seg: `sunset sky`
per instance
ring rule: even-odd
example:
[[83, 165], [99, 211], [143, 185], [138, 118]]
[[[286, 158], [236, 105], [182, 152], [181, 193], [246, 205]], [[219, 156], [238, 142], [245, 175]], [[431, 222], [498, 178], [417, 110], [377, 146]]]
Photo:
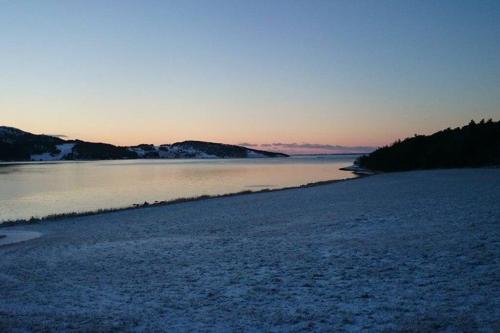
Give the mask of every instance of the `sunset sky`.
[[125, 145], [144, 143], [162, 144], [189, 139], [258, 145], [282, 144], [284, 148], [302, 147], [300, 151], [334, 150], [335, 146], [379, 146], [416, 133], [423, 134], [468, 123], [471, 119], [500, 118], [500, 1], [167, 1], [0, 1], [0, 125], [12, 126], [35, 133], [56, 134], [79, 139]]

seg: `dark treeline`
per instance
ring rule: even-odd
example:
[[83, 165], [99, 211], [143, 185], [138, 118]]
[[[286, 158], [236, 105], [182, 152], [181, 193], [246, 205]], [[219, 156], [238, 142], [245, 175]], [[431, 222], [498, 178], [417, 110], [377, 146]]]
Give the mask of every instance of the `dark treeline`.
[[490, 121], [482, 120], [478, 123], [471, 121], [468, 125], [452, 129], [448, 128], [428, 136], [424, 135], [416, 135], [403, 141], [399, 140], [391, 145], [380, 148], [368, 155], [360, 157], [356, 162], [362, 167], [378, 171], [399, 171], [419, 169], [473, 167], [500, 165], [500, 121]]

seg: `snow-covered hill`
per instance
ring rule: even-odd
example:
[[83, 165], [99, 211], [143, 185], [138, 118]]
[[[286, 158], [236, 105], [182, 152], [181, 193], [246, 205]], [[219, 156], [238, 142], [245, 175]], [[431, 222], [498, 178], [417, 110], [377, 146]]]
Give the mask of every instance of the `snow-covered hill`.
[[142, 145], [131, 147], [128, 149], [138, 154], [140, 158], [254, 158], [277, 157], [283, 157], [287, 155], [270, 152], [251, 149], [245, 147], [232, 145], [199, 141], [185, 141], [168, 145], [166, 144], [158, 146], [150, 145]]
[[185, 141], [172, 144], [158, 145], [145, 144], [129, 147], [122, 147], [101, 143], [93, 143], [77, 140], [64, 140], [57, 137], [28, 133], [15, 128], [0, 126], [0, 161], [42, 161], [75, 160], [122, 159], [153, 158], [254, 158], [277, 157], [286, 157], [287, 155], [279, 153], [256, 150], [240, 146], [198, 141]]

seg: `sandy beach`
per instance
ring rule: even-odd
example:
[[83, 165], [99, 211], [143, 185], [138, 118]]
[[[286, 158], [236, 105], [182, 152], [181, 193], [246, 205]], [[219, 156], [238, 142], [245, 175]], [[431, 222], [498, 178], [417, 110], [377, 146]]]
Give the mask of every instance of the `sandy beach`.
[[43, 222], [39, 224], [0, 228], [0, 233], [25, 231], [42, 234], [37, 238], [0, 246], [0, 331], [135, 331], [264, 331], [268, 332], [319, 331], [499, 332], [500, 325], [500, 168], [424, 171], [384, 174], [314, 187], [206, 200]]

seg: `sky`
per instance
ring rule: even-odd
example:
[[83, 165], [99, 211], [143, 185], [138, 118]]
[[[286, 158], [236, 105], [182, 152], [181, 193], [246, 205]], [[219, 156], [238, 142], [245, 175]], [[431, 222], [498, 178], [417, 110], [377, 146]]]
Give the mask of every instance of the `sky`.
[[428, 134], [444, 128], [464, 125], [472, 119], [500, 118], [500, 1], [405, 1], [277, 1], [166, 1], [76, 1], [0, 1], [0, 124], [36, 133], [64, 135], [71, 138], [125, 145], [144, 143], [162, 144], [191, 139], [275, 148], [319, 152], [345, 151], [381, 146], [414, 134]]

